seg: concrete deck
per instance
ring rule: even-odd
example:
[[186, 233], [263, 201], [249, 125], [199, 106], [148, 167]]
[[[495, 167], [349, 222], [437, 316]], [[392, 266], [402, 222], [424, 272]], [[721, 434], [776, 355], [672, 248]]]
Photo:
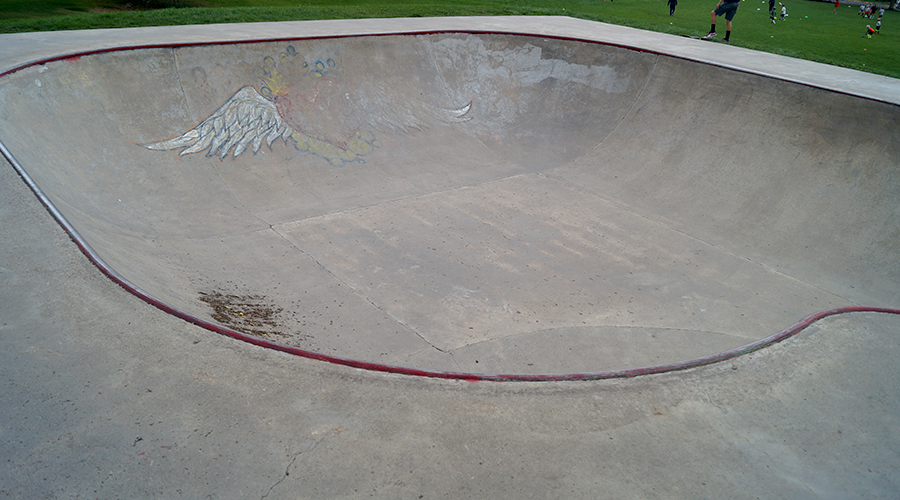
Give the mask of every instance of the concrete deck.
[[[900, 87], [896, 80], [715, 44], [564, 18], [463, 18], [315, 22], [4, 35], [0, 67], [107, 48], [233, 40], [275, 40], [239, 45], [160, 47], [88, 55], [35, 65], [2, 77], [0, 140], [98, 255], [123, 277], [169, 305], [216, 321], [204, 297], [236, 295], [246, 299], [228, 306], [281, 310], [265, 332], [268, 339], [325, 354], [426, 370], [513, 373], [564, 373], [625, 369], [707, 355], [769, 336], [817, 310], [852, 305], [899, 306], [897, 157]], [[891, 498], [900, 490], [897, 425], [897, 316], [862, 312], [828, 318], [783, 343], [727, 362], [688, 371], [625, 380], [507, 384], [443, 381], [355, 370], [267, 350], [212, 333], [166, 314], [118, 288], [84, 258], [16, 174], [3, 168], [0, 221], [7, 235], [0, 244], [3, 410], [0, 414], [1, 494], [11, 497], [444, 498], [701, 498], [728, 495], [740, 498]], [[217, 158], [142, 147], [189, 131], [247, 85], [274, 93], [280, 116], [302, 133], [240, 155]], [[306, 122], [308, 89], [357, 103], [323, 111]], [[280, 39], [376, 33], [394, 36], [290, 41]], [[471, 101], [473, 107], [458, 121], [443, 113]], [[848, 137], [848, 123], [882, 133]]]

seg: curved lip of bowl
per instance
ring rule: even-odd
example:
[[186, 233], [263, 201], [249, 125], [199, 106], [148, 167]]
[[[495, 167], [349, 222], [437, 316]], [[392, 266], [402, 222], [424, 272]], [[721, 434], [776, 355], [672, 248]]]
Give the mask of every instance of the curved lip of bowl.
[[[576, 373], [508, 374], [480, 373], [430, 370], [376, 363], [328, 355], [258, 338], [197, 317], [160, 300], [143, 290], [113, 269], [100, 257], [50, 200], [1, 141], [0, 152], [12, 165], [28, 186], [87, 258], [106, 276], [127, 291], [160, 310], [208, 330], [258, 346], [306, 358], [369, 371], [432, 378], [471, 381], [526, 382], [579, 381], [625, 378], [681, 371], [721, 362], [751, 353], [790, 338], [823, 318], [835, 315], [857, 312], [887, 313], [900, 315], [900, 309], [860, 306], [849, 306], [820, 311], [810, 315], [785, 330], [740, 347], [706, 356], [673, 363], [618, 370]], [[575, 37], [497, 30], [484, 30], [434, 29], [376, 33], [328, 35], [171, 43], [127, 45], [62, 54], [20, 64], [0, 72], [0, 78], [32, 66], [103, 53], [144, 49], [241, 44], [380, 36], [425, 35], [438, 33], [483, 35], [494, 34], [532, 36], [605, 45], [661, 55], [723, 67], [750, 74], [763, 74], [756, 71], [643, 48]], [[894, 105], [889, 101], [766, 74], [780, 80]]]

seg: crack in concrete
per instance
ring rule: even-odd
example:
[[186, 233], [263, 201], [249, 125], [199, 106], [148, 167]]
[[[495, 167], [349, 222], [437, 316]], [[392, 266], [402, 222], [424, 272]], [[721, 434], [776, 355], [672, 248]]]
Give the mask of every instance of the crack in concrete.
[[290, 470], [293, 465], [299, 456], [310, 451], [315, 448], [319, 441], [312, 441], [304, 443], [307, 444], [306, 448], [295, 453], [286, 467], [283, 476], [279, 480], [272, 484], [266, 493], [261, 496], [261, 500], [265, 500], [279, 484], [281, 484], [290, 474]]

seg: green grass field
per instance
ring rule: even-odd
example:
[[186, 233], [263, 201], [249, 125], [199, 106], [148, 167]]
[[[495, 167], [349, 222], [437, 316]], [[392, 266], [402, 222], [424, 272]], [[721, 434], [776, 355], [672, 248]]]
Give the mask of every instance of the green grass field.
[[[715, 5], [715, 0], [680, 0], [674, 17], [670, 17], [666, 0], [618, 0], [611, 2], [600, 0], [543, 1], [425, 0], [232, 0], [210, 1], [173, 0], [133, 0], [129, 3], [113, 0], [0, 0], [0, 33], [141, 26], [351, 18], [454, 16], [485, 15], [562, 15], [681, 35], [703, 35], [709, 30], [709, 13]], [[735, 20], [731, 40], [734, 45], [900, 78], [900, 12], [890, 10], [885, 13], [881, 33], [869, 38], [864, 37], [865, 26], [876, 22], [857, 15], [858, 6], [842, 4], [835, 15], [833, 3], [805, 0], [785, 0], [789, 17], [773, 25], [769, 20], [766, 0], [743, 0]], [[716, 28], [720, 35], [724, 34], [724, 19]]]

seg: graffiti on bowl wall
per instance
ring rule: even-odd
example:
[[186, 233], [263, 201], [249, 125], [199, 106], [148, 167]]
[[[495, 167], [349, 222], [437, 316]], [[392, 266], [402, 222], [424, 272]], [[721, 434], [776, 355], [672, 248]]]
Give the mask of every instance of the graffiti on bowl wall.
[[176, 137], [143, 145], [150, 150], [173, 150], [181, 148], [180, 155], [206, 152], [206, 156], [237, 157], [248, 151], [256, 154], [264, 143], [269, 149], [276, 140], [281, 139], [298, 149], [325, 159], [335, 166], [342, 166], [348, 162], [360, 162], [380, 145], [376, 137], [378, 131], [410, 132], [424, 129], [434, 122], [453, 123], [469, 121], [472, 102], [459, 107], [447, 108], [399, 95], [377, 82], [347, 82], [339, 64], [330, 58], [309, 62], [298, 54], [292, 45], [277, 57], [265, 57], [257, 73], [260, 83], [259, 88], [249, 85], [242, 87], [207, 118], [193, 128]]

